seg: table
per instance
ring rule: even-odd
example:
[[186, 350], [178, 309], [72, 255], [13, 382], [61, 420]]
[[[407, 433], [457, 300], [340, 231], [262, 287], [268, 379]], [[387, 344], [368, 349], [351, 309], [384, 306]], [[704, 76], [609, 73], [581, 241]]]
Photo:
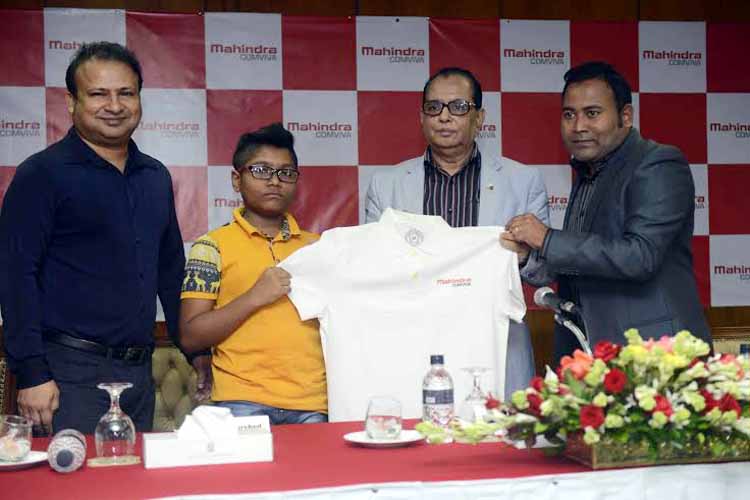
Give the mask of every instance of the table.
[[[735, 486], [750, 492], [750, 463], [656, 467], [614, 471], [591, 472], [583, 466], [561, 457], [547, 457], [539, 450], [519, 450], [497, 443], [432, 446], [420, 443], [409, 447], [389, 449], [366, 449], [349, 444], [342, 439], [343, 434], [361, 429], [362, 423], [337, 423], [278, 426], [273, 428], [275, 461], [271, 462], [145, 470], [142, 465], [107, 468], [85, 468], [70, 474], [59, 474], [45, 464], [29, 469], [0, 473], [0, 497], [11, 499], [114, 499], [176, 497], [191, 495], [244, 494], [236, 498], [313, 498], [317, 499], [350, 498], [448, 499], [457, 498], [545, 498], [585, 500], [589, 498], [654, 498], [737, 499], [745, 496], [731, 493]], [[45, 450], [49, 439], [35, 439], [33, 449]], [[665, 491], [676, 489], [685, 494], [664, 496]], [[93, 456], [93, 438], [89, 436], [88, 453]], [[259, 492], [274, 492], [266, 495], [248, 495]], [[708, 488], [713, 489], [711, 496], [705, 496]], [[140, 435], [136, 449], [140, 454]]]

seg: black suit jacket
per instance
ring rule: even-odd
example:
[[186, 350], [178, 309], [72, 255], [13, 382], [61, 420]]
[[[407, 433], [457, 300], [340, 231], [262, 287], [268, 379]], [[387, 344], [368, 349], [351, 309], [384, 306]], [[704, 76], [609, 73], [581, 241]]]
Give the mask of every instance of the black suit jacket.
[[[684, 329], [710, 343], [710, 333], [699, 299], [693, 270], [692, 245], [694, 218], [694, 184], [687, 160], [677, 148], [641, 138], [637, 130], [632, 129], [622, 145], [612, 155], [597, 182], [597, 188], [589, 203], [581, 232], [551, 230], [542, 256], [547, 271], [557, 276], [561, 297], [577, 301], [582, 309], [592, 347], [601, 340], [624, 343], [623, 332], [630, 327], [637, 328], [643, 338], [672, 335]], [[558, 326], [555, 333], [555, 353], [557, 357], [571, 352], [578, 344], [570, 333]], [[570, 202], [576, 195], [583, 176], [577, 175], [572, 187]], [[572, 296], [571, 284], [578, 290], [577, 298]], [[570, 214], [568, 210], [564, 227], [568, 227]]]

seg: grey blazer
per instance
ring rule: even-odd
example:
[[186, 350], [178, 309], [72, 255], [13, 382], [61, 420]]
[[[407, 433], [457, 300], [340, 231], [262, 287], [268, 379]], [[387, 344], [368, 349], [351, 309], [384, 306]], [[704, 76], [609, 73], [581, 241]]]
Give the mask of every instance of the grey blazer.
[[[693, 270], [692, 245], [694, 218], [694, 183], [687, 161], [678, 149], [641, 138], [639, 132], [633, 129], [602, 172], [583, 223], [583, 232], [551, 231], [542, 257], [547, 270], [558, 278], [560, 296], [579, 302], [588, 327], [588, 335], [592, 345], [601, 340], [623, 343], [623, 332], [630, 327], [638, 328], [644, 338], [675, 334], [684, 328], [710, 343], [711, 337], [699, 298]], [[559, 328], [556, 332], [555, 352], [558, 357], [571, 351], [575, 344], [570, 342], [573, 337]], [[570, 200], [574, 198], [580, 185], [581, 175], [572, 186]], [[572, 284], [579, 291], [576, 298], [573, 293]], [[565, 227], [569, 216], [566, 212]]]
[[[512, 216], [527, 213], [533, 213], [548, 226], [549, 220], [548, 199], [541, 173], [536, 169], [507, 158], [483, 155], [482, 159], [480, 185], [481, 189], [478, 222], [482, 226], [491, 225], [504, 226]], [[417, 214], [423, 214], [424, 181], [424, 158], [421, 156], [407, 160], [392, 168], [382, 168], [373, 176], [368, 189], [365, 207], [365, 222], [378, 221], [382, 213], [388, 207]], [[529, 332], [525, 323], [519, 324], [510, 322], [505, 381], [505, 399], [509, 398], [513, 391], [525, 388], [535, 372], [532, 349]], [[521, 272], [522, 279], [526, 271], [525, 267]]]
[[[513, 216], [526, 213], [534, 214], [547, 225], [549, 223], [548, 200], [545, 186], [540, 172], [536, 169], [507, 158], [494, 156], [483, 155], [482, 159], [480, 184], [481, 188], [478, 224], [482, 226], [491, 225], [503, 226]], [[423, 214], [424, 178], [423, 156], [407, 160], [392, 168], [382, 168], [373, 176], [368, 189], [365, 208], [366, 222], [378, 221], [384, 209], [388, 207], [417, 214]]]

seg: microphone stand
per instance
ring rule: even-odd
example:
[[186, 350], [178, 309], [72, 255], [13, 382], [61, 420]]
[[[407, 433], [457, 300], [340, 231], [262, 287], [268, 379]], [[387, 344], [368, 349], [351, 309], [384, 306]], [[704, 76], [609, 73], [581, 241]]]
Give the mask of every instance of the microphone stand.
[[[590, 345], [584, 334], [576, 324], [571, 320], [558, 312], [555, 312], [554, 318], [557, 323], [571, 331], [574, 335], [583, 349], [585, 353], [591, 356], [592, 352]], [[585, 320], [581, 314], [580, 316], [585, 325]]]

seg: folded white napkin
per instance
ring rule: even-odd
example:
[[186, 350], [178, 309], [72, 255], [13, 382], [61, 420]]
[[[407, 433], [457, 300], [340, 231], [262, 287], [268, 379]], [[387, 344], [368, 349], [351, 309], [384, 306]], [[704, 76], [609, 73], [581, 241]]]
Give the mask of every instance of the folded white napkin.
[[238, 437], [237, 427], [230, 409], [216, 406], [203, 405], [195, 408], [192, 413], [186, 417], [182, 425], [177, 432], [179, 439], [206, 439], [211, 442], [215, 442]]

